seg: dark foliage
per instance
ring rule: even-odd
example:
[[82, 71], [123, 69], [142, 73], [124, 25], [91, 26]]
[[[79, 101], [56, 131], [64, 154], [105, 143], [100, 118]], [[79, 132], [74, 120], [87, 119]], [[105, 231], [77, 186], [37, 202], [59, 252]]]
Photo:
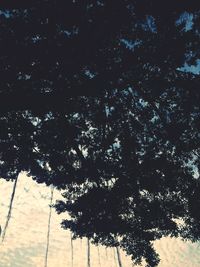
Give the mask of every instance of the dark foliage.
[[[66, 201], [59, 201], [56, 206], [58, 212], [67, 211], [72, 218], [63, 222], [63, 227], [71, 229], [75, 236], [85, 236], [97, 243], [101, 243], [107, 246], [120, 246], [139, 264], [144, 257], [148, 267], [157, 266], [159, 259], [151, 242], [164, 236], [178, 236], [195, 241], [200, 239], [199, 215], [200, 195], [199, 163], [200, 125], [200, 107], [199, 76], [194, 67], [200, 57], [200, 9], [196, 1], [168, 1], [141, 0], [93, 1], [35, 1], [35, 5], [24, 8], [0, 9], [0, 147], [0, 176], [9, 179], [15, 179], [17, 174], [23, 170], [28, 172], [35, 180], [64, 189]], [[188, 72], [191, 65], [195, 71]]]

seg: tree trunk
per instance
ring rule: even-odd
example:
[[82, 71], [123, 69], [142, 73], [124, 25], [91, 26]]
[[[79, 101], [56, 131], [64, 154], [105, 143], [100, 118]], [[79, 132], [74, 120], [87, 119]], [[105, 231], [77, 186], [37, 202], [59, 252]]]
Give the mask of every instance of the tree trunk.
[[89, 237], [87, 240], [87, 267], [91, 267], [90, 264], [90, 246]]
[[13, 203], [15, 195], [16, 188], [18, 179], [18, 176], [17, 176], [14, 182], [13, 186], [13, 190], [11, 196], [9, 208], [6, 221], [4, 228], [2, 232], [2, 242], [4, 241], [6, 233], [8, 226], [11, 216]]
[[118, 262], [119, 267], [122, 267], [121, 256], [120, 257], [120, 252], [118, 247], [116, 247], [117, 256]]
[[46, 254], [45, 257], [45, 265], [43, 266], [47, 267], [48, 262], [48, 258], [49, 244], [50, 233], [51, 219], [52, 209], [53, 195], [54, 189], [52, 186], [51, 191], [50, 205], [49, 216], [48, 223], [47, 238]]

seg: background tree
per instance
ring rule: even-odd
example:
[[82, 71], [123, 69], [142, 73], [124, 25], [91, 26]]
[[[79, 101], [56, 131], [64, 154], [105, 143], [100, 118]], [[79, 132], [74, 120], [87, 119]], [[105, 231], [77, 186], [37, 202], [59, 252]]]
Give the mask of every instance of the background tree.
[[95, 242], [111, 246], [121, 246], [139, 264], [144, 257], [148, 266], [157, 266], [159, 259], [152, 246], [152, 241], [165, 236], [178, 236], [195, 241], [199, 239], [199, 180], [198, 176], [199, 162], [199, 94], [198, 90], [199, 80], [198, 74], [188, 72], [187, 66], [196, 64], [199, 57], [199, 6], [187, 1], [169, 1], [165, 3], [151, 0], [133, 1], [120, 0], [114, 4], [109, 1], [61, 1], [39, 1], [31, 7], [8, 9], [1, 9], [0, 50], [0, 94], [1, 130], [0, 135], [1, 159], [1, 176], [7, 179], [15, 179], [20, 171], [25, 170], [39, 182], [65, 189], [66, 202], [59, 201], [56, 206], [58, 212], [68, 211], [72, 219], [63, 222], [63, 226], [72, 230], [75, 236], [86, 236]]

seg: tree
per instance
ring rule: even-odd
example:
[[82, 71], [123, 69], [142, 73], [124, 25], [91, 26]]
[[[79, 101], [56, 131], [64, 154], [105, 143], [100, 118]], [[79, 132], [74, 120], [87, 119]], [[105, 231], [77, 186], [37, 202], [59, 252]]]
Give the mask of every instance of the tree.
[[200, 239], [198, 207], [200, 202], [198, 173], [199, 165], [199, 101], [200, 95], [198, 91], [199, 76], [188, 71], [184, 66], [196, 64], [199, 57], [199, 6], [187, 1], [170, 1], [166, 3], [150, 0], [135, 1], [119, 0], [114, 4], [108, 1], [58, 1], [39, 1], [31, 7], [22, 9], [2, 9], [0, 13], [1, 27], [0, 32], [1, 48], [0, 60], [1, 64], [0, 119], [1, 176], [8, 179], [15, 179], [18, 172], [25, 170], [39, 182], [65, 189], [66, 202], [58, 201], [56, 208], [58, 212], [68, 211], [72, 218], [63, 222], [63, 227], [72, 229], [75, 236], [85, 236], [97, 243], [101, 243], [107, 246], [121, 246], [139, 264], [144, 257], [148, 266], [157, 266], [159, 259], [152, 245], [152, 241], [166, 235], [178, 236], [195, 241]]

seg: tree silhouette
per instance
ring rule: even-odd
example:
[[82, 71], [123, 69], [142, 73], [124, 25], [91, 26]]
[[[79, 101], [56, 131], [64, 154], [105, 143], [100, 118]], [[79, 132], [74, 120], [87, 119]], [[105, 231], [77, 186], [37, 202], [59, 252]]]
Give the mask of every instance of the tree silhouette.
[[[58, 212], [68, 212], [72, 218], [63, 222], [63, 227], [71, 229], [75, 236], [85, 236], [94, 242], [110, 246], [122, 247], [139, 264], [144, 257], [148, 266], [157, 266], [159, 259], [151, 242], [164, 236], [178, 236], [195, 241], [200, 239], [199, 217], [198, 212], [200, 200], [199, 190], [200, 184], [198, 176], [199, 164], [199, 115], [199, 76], [196, 66], [200, 57], [199, 34], [200, 10], [197, 3], [185, 1], [172, 1], [164, 2], [152, 0], [120, 0], [113, 4], [109, 1], [60, 1], [38, 1], [31, 7], [1, 9], [0, 50], [0, 119], [1, 177], [14, 180], [20, 171], [26, 171], [39, 183], [44, 182], [65, 190], [66, 201], [58, 201], [56, 207]], [[189, 66], [195, 70], [189, 72]]]

